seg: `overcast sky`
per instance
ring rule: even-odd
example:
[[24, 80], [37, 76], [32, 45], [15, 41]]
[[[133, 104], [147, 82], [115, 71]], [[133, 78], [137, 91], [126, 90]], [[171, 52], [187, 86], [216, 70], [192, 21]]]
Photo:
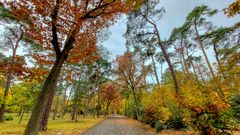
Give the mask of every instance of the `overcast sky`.
[[[226, 7], [235, 0], [161, 0], [161, 6], [165, 8], [166, 12], [162, 19], [160, 21], [158, 25], [158, 27], [161, 33], [161, 39], [168, 38], [173, 28], [181, 25], [184, 23], [186, 15], [196, 6], [202, 5], [203, 4], [207, 5], [211, 8], [215, 8], [221, 10]], [[125, 48], [125, 40], [122, 35], [125, 33], [126, 27], [126, 20], [122, 19], [120, 19], [117, 23], [110, 28], [111, 33], [108, 40], [103, 43], [105, 47], [109, 50], [111, 54], [111, 58], [113, 59], [118, 55], [122, 55], [126, 49]], [[211, 19], [215, 25], [222, 26], [227, 26], [232, 25], [238, 21], [240, 20], [240, 16], [239, 15], [232, 18], [229, 18], [221, 12], [220, 13]]]

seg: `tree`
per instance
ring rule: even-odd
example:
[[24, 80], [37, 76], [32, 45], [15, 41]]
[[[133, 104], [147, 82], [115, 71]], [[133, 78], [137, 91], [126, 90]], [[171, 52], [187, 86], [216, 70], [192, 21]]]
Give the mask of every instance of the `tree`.
[[[8, 68], [6, 69], [7, 73], [6, 76], [7, 80], [5, 86], [3, 101], [0, 108], [0, 122], [2, 122], [4, 121], [3, 118], [5, 110], [6, 105], [5, 101], [7, 96], [8, 96], [10, 85], [11, 87], [11, 81], [13, 77], [13, 69], [14, 64], [16, 61], [17, 54], [16, 53], [20, 43], [23, 37], [23, 32], [21, 26], [14, 21], [12, 22], [8, 21], [10, 20], [4, 19], [3, 21], [12, 24], [10, 25], [2, 25], [5, 27], [4, 38], [0, 40], [2, 40], [1, 46], [0, 44], [1, 49], [8, 50], [9, 50], [13, 53], [12, 54], [11, 60], [8, 65], [7, 63]], [[3, 11], [1, 10], [0, 9], [0, 14], [4, 15]], [[2, 10], [2, 7], [1, 8]], [[14, 26], [11, 26], [12, 25]]]
[[168, 65], [171, 72], [176, 93], [176, 95], [179, 95], [179, 86], [174, 70], [173, 66], [166, 48], [167, 48], [166, 44], [162, 41], [160, 35], [160, 31], [158, 30], [156, 21], [160, 19], [164, 10], [165, 9], [157, 9], [158, 4], [159, 2], [158, 0], [154, 1], [153, 1], [148, 0], [144, 1], [143, 5], [140, 9], [133, 12], [128, 16], [128, 24], [132, 24], [127, 27], [127, 33], [131, 33], [133, 35], [130, 35], [134, 40], [137, 39], [137, 36], [142, 35], [141, 38], [145, 38], [148, 40], [152, 40], [152, 44], [155, 44], [159, 46]]
[[115, 85], [111, 83], [107, 83], [102, 85], [104, 86], [100, 89], [103, 89], [101, 90], [101, 94], [103, 98], [104, 101], [106, 101], [106, 103], [105, 116], [108, 114], [109, 108], [112, 102], [119, 96], [120, 92], [119, 88]]
[[140, 63], [138, 57], [134, 56], [134, 53], [127, 51], [122, 56], [118, 56], [116, 60], [116, 67], [117, 81], [121, 83], [119, 85], [131, 90], [133, 95], [135, 105], [136, 109], [136, 113], [135, 118], [137, 119], [140, 112], [139, 105], [140, 105], [138, 99], [136, 92], [137, 92], [137, 89], [141, 87], [140, 84], [141, 81], [146, 74], [147, 74], [148, 70], [147, 68], [143, 70], [143, 69], [138, 68]]
[[235, 2], [231, 3], [228, 7], [224, 9], [225, 14], [226, 14], [230, 17], [232, 17], [239, 14], [240, 12], [240, 0], [236, 0]]
[[30, 119], [24, 132], [24, 135], [32, 134], [33, 135], [37, 134], [41, 118], [45, 110], [46, 105], [50, 96], [55, 91], [55, 87], [57, 83], [57, 79], [60, 73], [63, 64], [66, 60], [68, 56], [74, 60], [80, 60], [90, 53], [89, 52], [93, 51], [94, 47], [89, 48], [89, 50], [82, 54], [77, 53], [77, 51], [87, 45], [95, 46], [94, 45], [96, 42], [96, 33], [104, 27], [109, 26], [115, 19], [119, 13], [124, 12], [131, 10], [132, 9], [128, 7], [135, 7], [140, 2], [128, 1], [109, 0], [97, 1], [92, 1], [88, 0], [80, 1], [64, 1], [60, 0], [52, 1], [39, 1], [33, 0], [29, 1], [21, 0], [14, 0], [3, 4], [10, 6], [13, 13], [24, 26], [24, 30], [29, 37], [34, 40], [39, 44], [43, 46], [46, 51], [44, 52], [51, 52], [44, 56], [49, 59], [49, 56], [55, 56], [55, 61], [53, 66], [44, 84], [40, 95], [34, 108]]

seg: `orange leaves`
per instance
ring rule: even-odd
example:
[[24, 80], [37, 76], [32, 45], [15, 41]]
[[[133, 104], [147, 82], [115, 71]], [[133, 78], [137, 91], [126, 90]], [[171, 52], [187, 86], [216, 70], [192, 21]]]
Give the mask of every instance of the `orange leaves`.
[[[47, 52], [40, 55], [34, 54], [34, 59], [40, 60], [43, 56], [42, 60], [46, 59], [46, 57], [54, 57], [54, 55], [48, 55], [48, 53], [53, 54], [53, 46], [51, 42], [53, 39], [52, 28], [54, 24], [57, 29], [57, 37], [58, 47], [62, 50], [66, 44], [66, 42], [73, 33], [74, 30], [77, 30], [77, 34], [74, 37], [75, 40], [73, 49], [70, 54], [69, 61], [76, 63], [83, 60], [89, 63], [98, 59], [98, 55], [96, 54], [97, 34], [100, 30], [107, 27], [112, 24], [120, 13], [124, 13], [133, 9], [132, 7], [138, 5], [139, 0], [132, 0], [122, 1], [118, 0], [114, 1], [104, 0], [99, 1], [91, 0], [73, 0], [75, 1], [61, 0], [57, 1], [58, 3], [52, 0], [48, 1], [36, 0], [14, 0], [6, 4], [13, 9], [14, 15], [26, 26], [24, 30], [25, 34], [27, 35], [36, 42], [42, 45], [42, 46]], [[56, 6], [58, 6], [57, 15], [56, 19], [52, 18], [52, 14]], [[50, 61], [44, 61], [45, 64], [50, 64]]]
[[111, 101], [118, 97], [120, 93], [119, 92], [119, 88], [115, 85], [111, 83], [107, 83], [103, 85], [101, 91], [102, 94], [104, 99], [107, 101]]
[[230, 17], [231, 17], [240, 13], [240, 0], [236, 0], [236, 1], [229, 5], [228, 8], [225, 9], [224, 12], [226, 14]]
[[27, 73], [28, 69], [26, 68], [26, 64], [24, 58], [20, 56], [16, 56], [14, 60], [15, 61], [9, 60], [11, 59], [0, 60], [0, 72], [6, 74], [10, 73], [15, 74], [19, 76], [25, 76]]

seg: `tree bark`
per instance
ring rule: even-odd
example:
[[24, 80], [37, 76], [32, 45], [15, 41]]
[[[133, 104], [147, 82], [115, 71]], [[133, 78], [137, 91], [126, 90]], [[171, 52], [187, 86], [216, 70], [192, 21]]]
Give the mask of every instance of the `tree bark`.
[[140, 110], [139, 112], [139, 106], [137, 98], [136, 93], [134, 88], [131, 88], [132, 90], [133, 95], [136, 107], [136, 115], [135, 116], [137, 120], [139, 115]]
[[112, 100], [108, 101], [107, 106], [105, 112], [105, 117], [106, 117], [109, 109], [110, 103], [111, 105], [111, 101]]
[[159, 31], [158, 30], [156, 24], [153, 24], [154, 28], [155, 29], [158, 41], [158, 43], [163, 53], [165, 60], [166, 60], [169, 67], [169, 68], [173, 81], [177, 97], [178, 95], [179, 97], [179, 86], [175, 72], [171, 62], [168, 54], [161, 40]]
[[212, 78], [215, 79], [216, 78], [211, 65], [208, 58], [204, 48], [204, 46], [200, 38], [200, 37], [197, 27], [196, 20], [194, 23], [194, 27], [197, 38], [197, 41], [200, 46], [202, 52], [204, 56], [206, 62], [210, 71]]
[[45, 111], [41, 119], [39, 130], [40, 131], [46, 131], [47, 130], [49, 115], [50, 115], [51, 107], [54, 97], [54, 92], [50, 97], [47, 104]]
[[55, 120], [56, 119], [56, 115], [58, 111], [59, 106], [59, 102], [60, 94], [58, 93], [55, 106], [53, 114], [53, 116], [52, 120]]
[[[24, 134], [25, 135], [37, 135], [39, 128], [42, 116], [46, 110], [46, 108], [48, 101], [52, 94], [54, 94], [55, 88], [57, 83], [57, 79], [60, 74], [61, 68], [63, 64], [67, 57], [68, 52], [66, 53], [61, 55], [61, 57], [56, 59], [56, 60], [53, 67], [44, 84], [41, 92], [38, 98], [29, 121], [25, 129]], [[69, 50], [71, 50], [70, 48]]]
[[12, 76], [11, 73], [8, 73], [7, 78], [5, 89], [3, 99], [3, 103], [1, 104], [0, 113], [0, 122], [3, 122], [4, 120], [4, 116], [6, 105], [6, 101], [9, 91], [10, 87], [11, 77]]
[[98, 86], [98, 92], [97, 90], [98, 94], [97, 99], [98, 100], [97, 103], [97, 117], [100, 117], [100, 88]]
[[25, 109], [23, 109], [19, 120], [19, 125], [21, 123], [24, 113], [25, 113]]

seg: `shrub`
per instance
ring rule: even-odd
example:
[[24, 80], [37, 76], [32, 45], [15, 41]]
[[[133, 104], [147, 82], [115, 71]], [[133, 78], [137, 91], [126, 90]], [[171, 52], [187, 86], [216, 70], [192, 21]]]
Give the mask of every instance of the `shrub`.
[[163, 130], [164, 129], [166, 129], [166, 125], [160, 121], [156, 121], [155, 124], [156, 133], [157, 132], [159, 132]]
[[177, 130], [182, 129], [188, 128], [187, 127], [187, 126], [185, 122], [183, 120], [183, 115], [179, 114], [177, 115], [171, 115], [169, 119], [168, 119], [166, 123], [168, 128], [177, 129]]
[[13, 119], [13, 117], [11, 116], [4, 116], [4, 120], [7, 121], [12, 121]]

